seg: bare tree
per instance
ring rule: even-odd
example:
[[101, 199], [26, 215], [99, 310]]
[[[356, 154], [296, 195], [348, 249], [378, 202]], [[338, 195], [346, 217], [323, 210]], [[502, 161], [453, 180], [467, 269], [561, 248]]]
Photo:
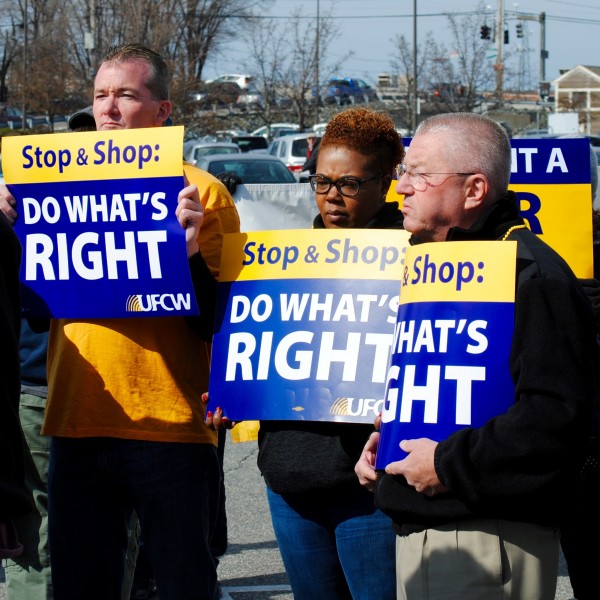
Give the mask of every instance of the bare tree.
[[[9, 3], [9, 10], [16, 25], [12, 38], [13, 55], [6, 73], [8, 84], [6, 97], [13, 103], [20, 106], [25, 113], [46, 114], [52, 124], [56, 112], [63, 112], [65, 99], [72, 95], [69, 87], [74, 75], [67, 46], [56, 42], [62, 37], [68, 18], [64, 4], [58, 0], [29, 0]], [[16, 51], [19, 56], [19, 61], [14, 60]]]
[[479, 37], [479, 26], [484, 20], [485, 11], [484, 6], [480, 4], [478, 13], [460, 18], [452, 14], [447, 15], [449, 25], [452, 37], [452, 54], [448, 60], [437, 62], [433, 71], [434, 76], [442, 90], [439, 99], [445, 105], [445, 109], [451, 111], [471, 111], [480, 105], [482, 101], [482, 92], [490, 87], [494, 78], [494, 73], [491, 62], [487, 58], [489, 50], [489, 43]]
[[249, 57], [245, 64], [245, 68], [252, 72], [255, 78], [257, 90], [262, 98], [262, 103], [259, 109], [259, 117], [267, 126], [272, 123], [275, 109], [281, 102], [283, 97], [280, 91], [283, 85], [283, 74], [289, 55], [289, 47], [287, 38], [280, 27], [281, 21], [273, 19], [256, 19], [251, 22], [248, 36], [249, 46]]
[[9, 90], [8, 81], [9, 72], [20, 52], [20, 48], [15, 42], [16, 39], [14, 23], [3, 30], [0, 39], [0, 102], [7, 103]]
[[176, 67], [178, 75], [189, 81], [200, 82], [202, 77], [202, 72], [208, 58], [214, 55], [220, 50], [221, 46], [234, 36], [239, 36], [257, 10], [265, 8], [266, 0], [175, 0], [175, 13], [177, 17], [178, 25], [173, 37], [174, 45], [178, 59]]
[[[417, 46], [417, 78], [420, 97], [430, 104], [426, 108], [433, 111], [440, 110], [453, 112], [460, 111], [472, 111], [482, 103], [482, 92], [490, 88], [494, 78], [493, 66], [487, 56], [490, 49], [489, 42], [479, 38], [480, 26], [485, 20], [485, 7], [481, 4], [475, 14], [460, 17], [448, 12], [447, 16], [451, 37], [449, 51], [445, 45], [437, 43], [434, 34], [429, 31], [424, 42]], [[398, 74], [409, 92], [413, 89], [413, 47], [404, 36], [398, 36], [394, 39], [395, 57], [391, 64]], [[402, 114], [406, 122], [410, 124], [411, 97]]]
[[264, 95], [264, 107], [260, 115], [263, 122], [268, 125], [272, 122], [273, 107], [277, 104], [284, 104], [291, 107], [295, 115], [294, 121], [304, 130], [314, 119], [316, 96], [315, 92], [317, 73], [319, 77], [319, 87], [331, 76], [352, 53], [351, 52], [333, 63], [328, 60], [326, 51], [331, 45], [333, 39], [339, 35], [339, 29], [332, 18], [333, 4], [319, 16], [329, 26], [317, 28], [318, 24], [314, 17], [306, 18], [302, 8], [297, 8], [284, 24], [272, 20], [267, 22], [259, 21], [249, 33], [249, 57], [246, 63], [248, 69], [257, 79], [257, 85]]
[[[392, 67], [398, 76], [398, 88], [401, 95], [399, 105], [401, 117], [406, 127], [410, 125], [412, 117], [413, 95], [415, 88], [413, 63], [415, 58], [414, 45], [407, 41], [404, 35], [394, 37], [395, 55], [391, 62]], [[437, 44], [432, 33], [428, 32], [424, 43], [418, 46], [416, 55], [417, 59], [417, 95], [421, 91], [428, 92], [432, 84], [434, 60], [446, 52], [445, 48]]]
[[[27, 100], [33, 106], [43, 103], [41, 96], [82, 96], [84, 91], [89, 91], [98, 61], [111, 46], [128, 41], [143, 43], [161, 53], [170, 64], [176, 93], [186, 90], [200, 82], [207, 59], [218, 52], [224, 43], [237, 33], [257, 9], [266, 7], [271, 0], [143, 0], [127, 3], [120, 0], [4, 0], [4, 21], [15, 26], [4, 27], [0, 43], [0, 93], [7, 97], [32, 96], [35, 89], [27, 87], [35, 75], [36, 99]], [[51, 67], [48, 61], [52, 56], [61, 66]], [[23, 61], [15, 62], [16, 56], [21, 56]], [[17, 63], [21, 68], [15, 69]]]

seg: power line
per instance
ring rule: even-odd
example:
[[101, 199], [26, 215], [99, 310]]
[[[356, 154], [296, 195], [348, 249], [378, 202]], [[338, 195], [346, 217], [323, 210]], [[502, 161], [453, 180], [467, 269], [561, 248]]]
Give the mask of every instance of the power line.
[[[413, 19], [412, 13], [408, 14], [386, 14], [377, 15], [331, 15], [327, 19], [340, 21], [344, 20], [405, 19]], [[555, 15], [550, 15], [546, 13], [546, 21], [551, 21], [592, 25], [600, 25], [600, 19], [581, 18]], [[418, 13], [416, 18], [436, 18], [452, 16], [475, 16], [484, 14], [480, 11], [459, 11], [457, 12], [449, 11], [447, 12], [425, 13]], [[266, 20], [270, 19], [279, 20], [290, 20], [290, 15], [258, 15], [251, 18], [257, 20]], [[530, 13], [510, 11], [505, 11], [505, 14], [514, 16], [523, 15], [537, 17], [537, 13]], [[293, 17], [302, 20], [314, 20], [314, 15], [300, 15]], [[248, 18], [247, 15], [230, 14], [226, 18]]]

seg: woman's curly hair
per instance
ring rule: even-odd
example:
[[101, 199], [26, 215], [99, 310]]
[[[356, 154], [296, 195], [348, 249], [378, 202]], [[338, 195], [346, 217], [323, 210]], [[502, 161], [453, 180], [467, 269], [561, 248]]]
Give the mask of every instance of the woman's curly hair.
[[367, 108], [352, 108], [339, 113], [330, 120], [320, 143], [320, 150], [330, 146], [342, 146], [372, 157], [383, 172], [391, 174], [397, 164], [402, 162], [404, 155], [404, 149], [401, 138], [390, 116], [384, 113], [379, 113]]

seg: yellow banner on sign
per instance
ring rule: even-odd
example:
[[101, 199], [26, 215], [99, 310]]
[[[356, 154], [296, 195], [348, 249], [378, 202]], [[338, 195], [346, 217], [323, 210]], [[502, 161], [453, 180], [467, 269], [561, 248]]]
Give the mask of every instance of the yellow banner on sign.
[[404, 230], [340, 229], [317, 230], [289, 230], [267, 231], [224, 235], [220, 281], [282, 279], [325, 278], [400, 280], [409, 234]]
[[400, 294], [400, 305], [418, 302], [435, 302], [444, 301], [467, 302], [514, 302], [517, 245], [517, 241], [485, 241], [481, 242], [456, 242], [419, 244], [408, 249], [406, 255], [406, 270], [402, 279]]
[[592, 214], [590, 184], [525, 184], [509, 186], [519, 196], [521, 216], [525, 219], [530, 229], [564, 258], [578, 278], [593, 278]]
[[35, 183], [164, 177], [173, 176], [173, 172], [182, 172], [183, 158], [183, 126], [114, 131], [86, 132], [63, 134], [49, 134], [29, 136], [11, 136], [2, 138], [4, 180], [8, 183]]

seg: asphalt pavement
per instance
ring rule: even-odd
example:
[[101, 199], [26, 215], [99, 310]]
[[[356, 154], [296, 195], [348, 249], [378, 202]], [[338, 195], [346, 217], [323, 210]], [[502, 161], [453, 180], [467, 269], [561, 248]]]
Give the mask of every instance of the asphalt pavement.
[[[222, 587], [224, 600], [294, 600], [292, 595], [278, 550], [270, 519], [264, 484], [256, 465], [257, 451], [257, 442], [233, 443], [228, 435], [224, 462], [229, 536], [229, 547], [218, 568], [219, 581]], [[562, 555], [555, 600], [573, 600], [573, 595]], [[0, 600], [6, 600], [6, 594], [3, 573], [0, 568]]]

